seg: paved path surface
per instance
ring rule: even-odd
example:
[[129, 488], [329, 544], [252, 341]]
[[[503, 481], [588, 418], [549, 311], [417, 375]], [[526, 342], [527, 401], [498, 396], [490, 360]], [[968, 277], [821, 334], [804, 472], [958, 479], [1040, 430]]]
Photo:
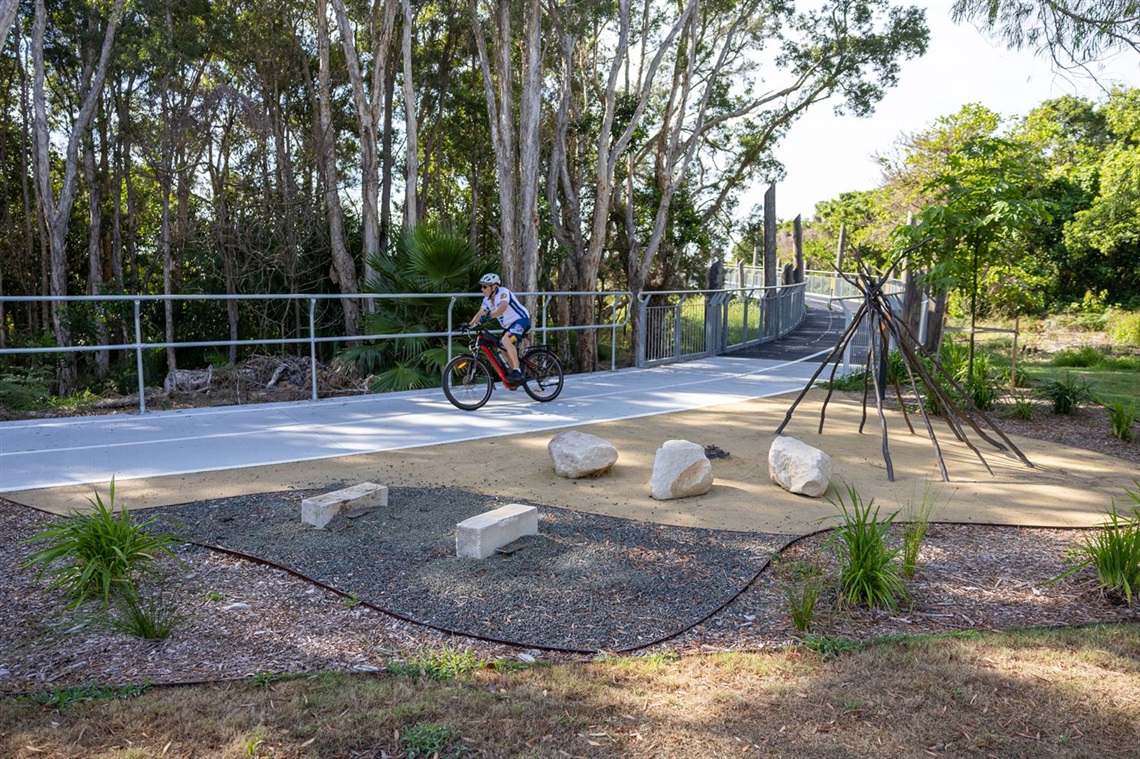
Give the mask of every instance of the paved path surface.
[[781, 394], [801, 388], [818, 365], [809, 362], [748, 358], [722, 357], [648, 369], [568, 376], [561, 396], [551, 403], [534, 403], [523, 393], [496, 389], [489, 404], [474, 413], [453, 408], [438, 389], [340, 399], [122, 415], [0, 423], [0, 493], [107, 481], [113, 475], [117, 481], [166, 475], [240, 468], [413, 448], [703, 408]]

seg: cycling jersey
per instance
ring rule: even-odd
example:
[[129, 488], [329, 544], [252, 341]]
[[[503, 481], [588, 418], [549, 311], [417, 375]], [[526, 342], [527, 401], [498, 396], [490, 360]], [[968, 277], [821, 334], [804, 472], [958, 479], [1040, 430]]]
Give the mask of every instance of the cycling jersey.
[[524, 320], [529, 327], [530, 315], [523, 305], [509, 289], [500, 285], [491, 296], [484, 296], [481, 308], [489, 315], [505, 301], [508, 305], [506, 309], [498, 318], [500, 324], [504, 329], [508, 329], [517, 322]]

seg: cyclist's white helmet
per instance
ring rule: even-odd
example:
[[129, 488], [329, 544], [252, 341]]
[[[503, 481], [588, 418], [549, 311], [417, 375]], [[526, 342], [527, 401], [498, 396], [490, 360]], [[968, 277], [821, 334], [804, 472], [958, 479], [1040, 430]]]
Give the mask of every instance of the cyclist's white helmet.
[[498, 274], [492, 273], [487, 273], [481, 277], [480, 284], [485, 285], [501, 285], [501, 280]]

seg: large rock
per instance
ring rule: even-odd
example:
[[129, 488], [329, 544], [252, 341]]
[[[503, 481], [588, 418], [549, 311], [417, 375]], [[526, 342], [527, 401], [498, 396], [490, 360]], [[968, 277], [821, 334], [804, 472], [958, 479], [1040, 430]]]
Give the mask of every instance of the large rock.
[[666, 500], [706, 494], [711, 488], [713, 483], [712, 466], [705, 453], [704, 448], [697, 444], [686, 440], [671, 440], [665, 442], [656, 452], [650, 485], [652, 496], [659, 500]]
[[599, 476], [609, 471], [618, 460], [618, 451], [611, 443], [595, 435], [570, 430], [557, 433], [548, 443], [548, 447], [556, 473], [560, 476], [573, 479]]
[[832, 475], [832, 460], [827, 454], [794, 438], [780, 435], [776, 437], [771, 446], [769, 454], [769, 471], [771, 480], [790, 492], [819, 498], [827, 491]]

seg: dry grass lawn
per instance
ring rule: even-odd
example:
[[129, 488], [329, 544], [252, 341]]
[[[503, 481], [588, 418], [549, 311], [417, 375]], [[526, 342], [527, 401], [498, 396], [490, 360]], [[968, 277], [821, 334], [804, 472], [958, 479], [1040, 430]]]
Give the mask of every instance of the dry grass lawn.
[[63, 708], [14, 698], [0, 702], [0, 755], [14, 758], [71, 757], [545, 757], [884, 756], [1073, 757], [1136, 756], [1140, 733], [1140, 625], [990, 633], [965, 637], [890, 641], [829, 655], [810, 649], [668, 658], [611, 658], [585, 663], [531, 666], [466, 660], [453, 652], [423, 653], [427, 676], [404, 672], [360, 676], [323, 675], [273, 682], [265, 677], [239, 683], [153, 689], [136, 696], [80, 702]]

